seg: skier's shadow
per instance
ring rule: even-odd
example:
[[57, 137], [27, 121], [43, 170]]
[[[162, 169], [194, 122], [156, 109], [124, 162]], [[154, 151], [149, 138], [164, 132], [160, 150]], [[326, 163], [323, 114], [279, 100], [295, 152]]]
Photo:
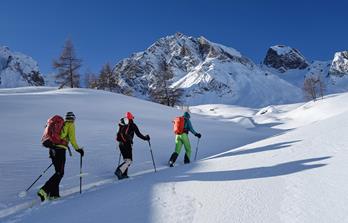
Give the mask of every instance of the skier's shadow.
[[311, 169], [322, 167], [328, 164], [323, 163], [317, 164], [310, 164], [308, 163], [325, 160], [331, 158], [331, 156], [326, 156], [324, 157], [306, 159], [295, 161], [279, 164], [273, 166], [261, 167], [245, 169], [236, 170], [220, 171], [208, 172], [190, 173], [186, 173], [175, 177], [173, 181], [227, 181], [244, 180], [251, 179], [266, 178], [287, 175]]
[[269, 151], [278, 150], [289, 147], [294, 143], [301, 141], [302, 140], [293, 140], [295, 141], [291, 141], [279, 143], [274, 144], [261, 147], [254, 148], [248, 149], [244, 149], [236, 151], [232, 150], [225, 152], [215, 156], [213, 156], [213, 158], [222, 157], [235, 156], [240, 155], [244, 155], [249, 154], [262, 152]]

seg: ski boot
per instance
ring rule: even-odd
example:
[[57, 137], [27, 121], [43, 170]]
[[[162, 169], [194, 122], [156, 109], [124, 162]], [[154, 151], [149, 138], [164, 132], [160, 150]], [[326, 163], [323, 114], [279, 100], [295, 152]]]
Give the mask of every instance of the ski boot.
[[118, 167], [115, 172], [115, 174], [118, 178], [119, 180], [123, 179], [128, 178], [128, 175], [124, 175], [120, 169]]
[[40, 197], [41, 201], [42, 202], [48, 199], [49, 196], [48, 195], [43, 189], [40, 189], [37, 193], [38, 196]]
[[168, 163], [170, 167], [174, 167], [174, 164], [178, 156], [178, 153], [174, 152], [174, 154], [173, 152]]
[[174, 167], [174, 162], [170, 160], [168, 163], [169, 167]]
[[190, 159], [186, 153], [185, 152], [184, 163], [185, 164], [189, 164], [190, 163]]

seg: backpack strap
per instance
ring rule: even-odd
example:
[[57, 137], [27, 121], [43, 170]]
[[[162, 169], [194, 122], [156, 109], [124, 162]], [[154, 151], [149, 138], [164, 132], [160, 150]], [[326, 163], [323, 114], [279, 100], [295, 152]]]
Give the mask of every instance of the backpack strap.
[[126, 130], [125, 129], [125, 134], [124, 136], [123, 132], [122, 130], [120, 135], [124, 143], [128, 142], [127, 141], [127, 139], [125, 137], [126, 134], [127, 136], [129, 129], [129, 125], [128, 123]]

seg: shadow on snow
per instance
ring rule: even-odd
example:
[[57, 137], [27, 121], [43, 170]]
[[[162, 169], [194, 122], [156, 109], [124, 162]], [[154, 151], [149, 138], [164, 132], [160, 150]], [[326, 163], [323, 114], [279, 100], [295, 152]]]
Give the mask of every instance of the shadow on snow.
[[293, 144], [302, 140], [295, 140], [293, 141], [285, 142], [273, 144], [265, 146], [248, 149], [242, 149], [237, 151], [231, 150], [217, 155], [210, 157], [213, 158], [223, 157], [232, 156], [243, 155], [257, 153], [261, 152], [278, 150], [289, 147]]
[[174, 179], [169, 180], [178, 181], [225, 181], [244, 180], [253, 179], [274, 177], [292, 174], [295, 173], [311, 169], [322, 167], [328, 164], [322, 164], [324, 163], [316, 164], [311, 164], [309, 163], [325, 160], [331, 158], [329, 155], [324, 157], [314, 158], [295, 161], [283, 163], [272, 166], [261, 167], [245, 169], [238, 170], [218, 171], [211, 172], [189, 173], [186, 172], [184, 176], [175, 176]]

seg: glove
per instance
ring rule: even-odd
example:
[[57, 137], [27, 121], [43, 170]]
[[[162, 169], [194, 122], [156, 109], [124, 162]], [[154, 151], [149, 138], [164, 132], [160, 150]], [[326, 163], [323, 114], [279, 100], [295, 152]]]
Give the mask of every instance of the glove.
[[147, 135], [145, 137], [147, 141], [150, 141], [150, 137], [151, 136]]
[[80, 154], [83, 158], [84, 155], [84, 151], [83, 148], [80, 148], [76, 150], [79, 154], [80, 152]]
[[196, 137], [201, 138], [201, 134], [199, 133], [195, 134]]

